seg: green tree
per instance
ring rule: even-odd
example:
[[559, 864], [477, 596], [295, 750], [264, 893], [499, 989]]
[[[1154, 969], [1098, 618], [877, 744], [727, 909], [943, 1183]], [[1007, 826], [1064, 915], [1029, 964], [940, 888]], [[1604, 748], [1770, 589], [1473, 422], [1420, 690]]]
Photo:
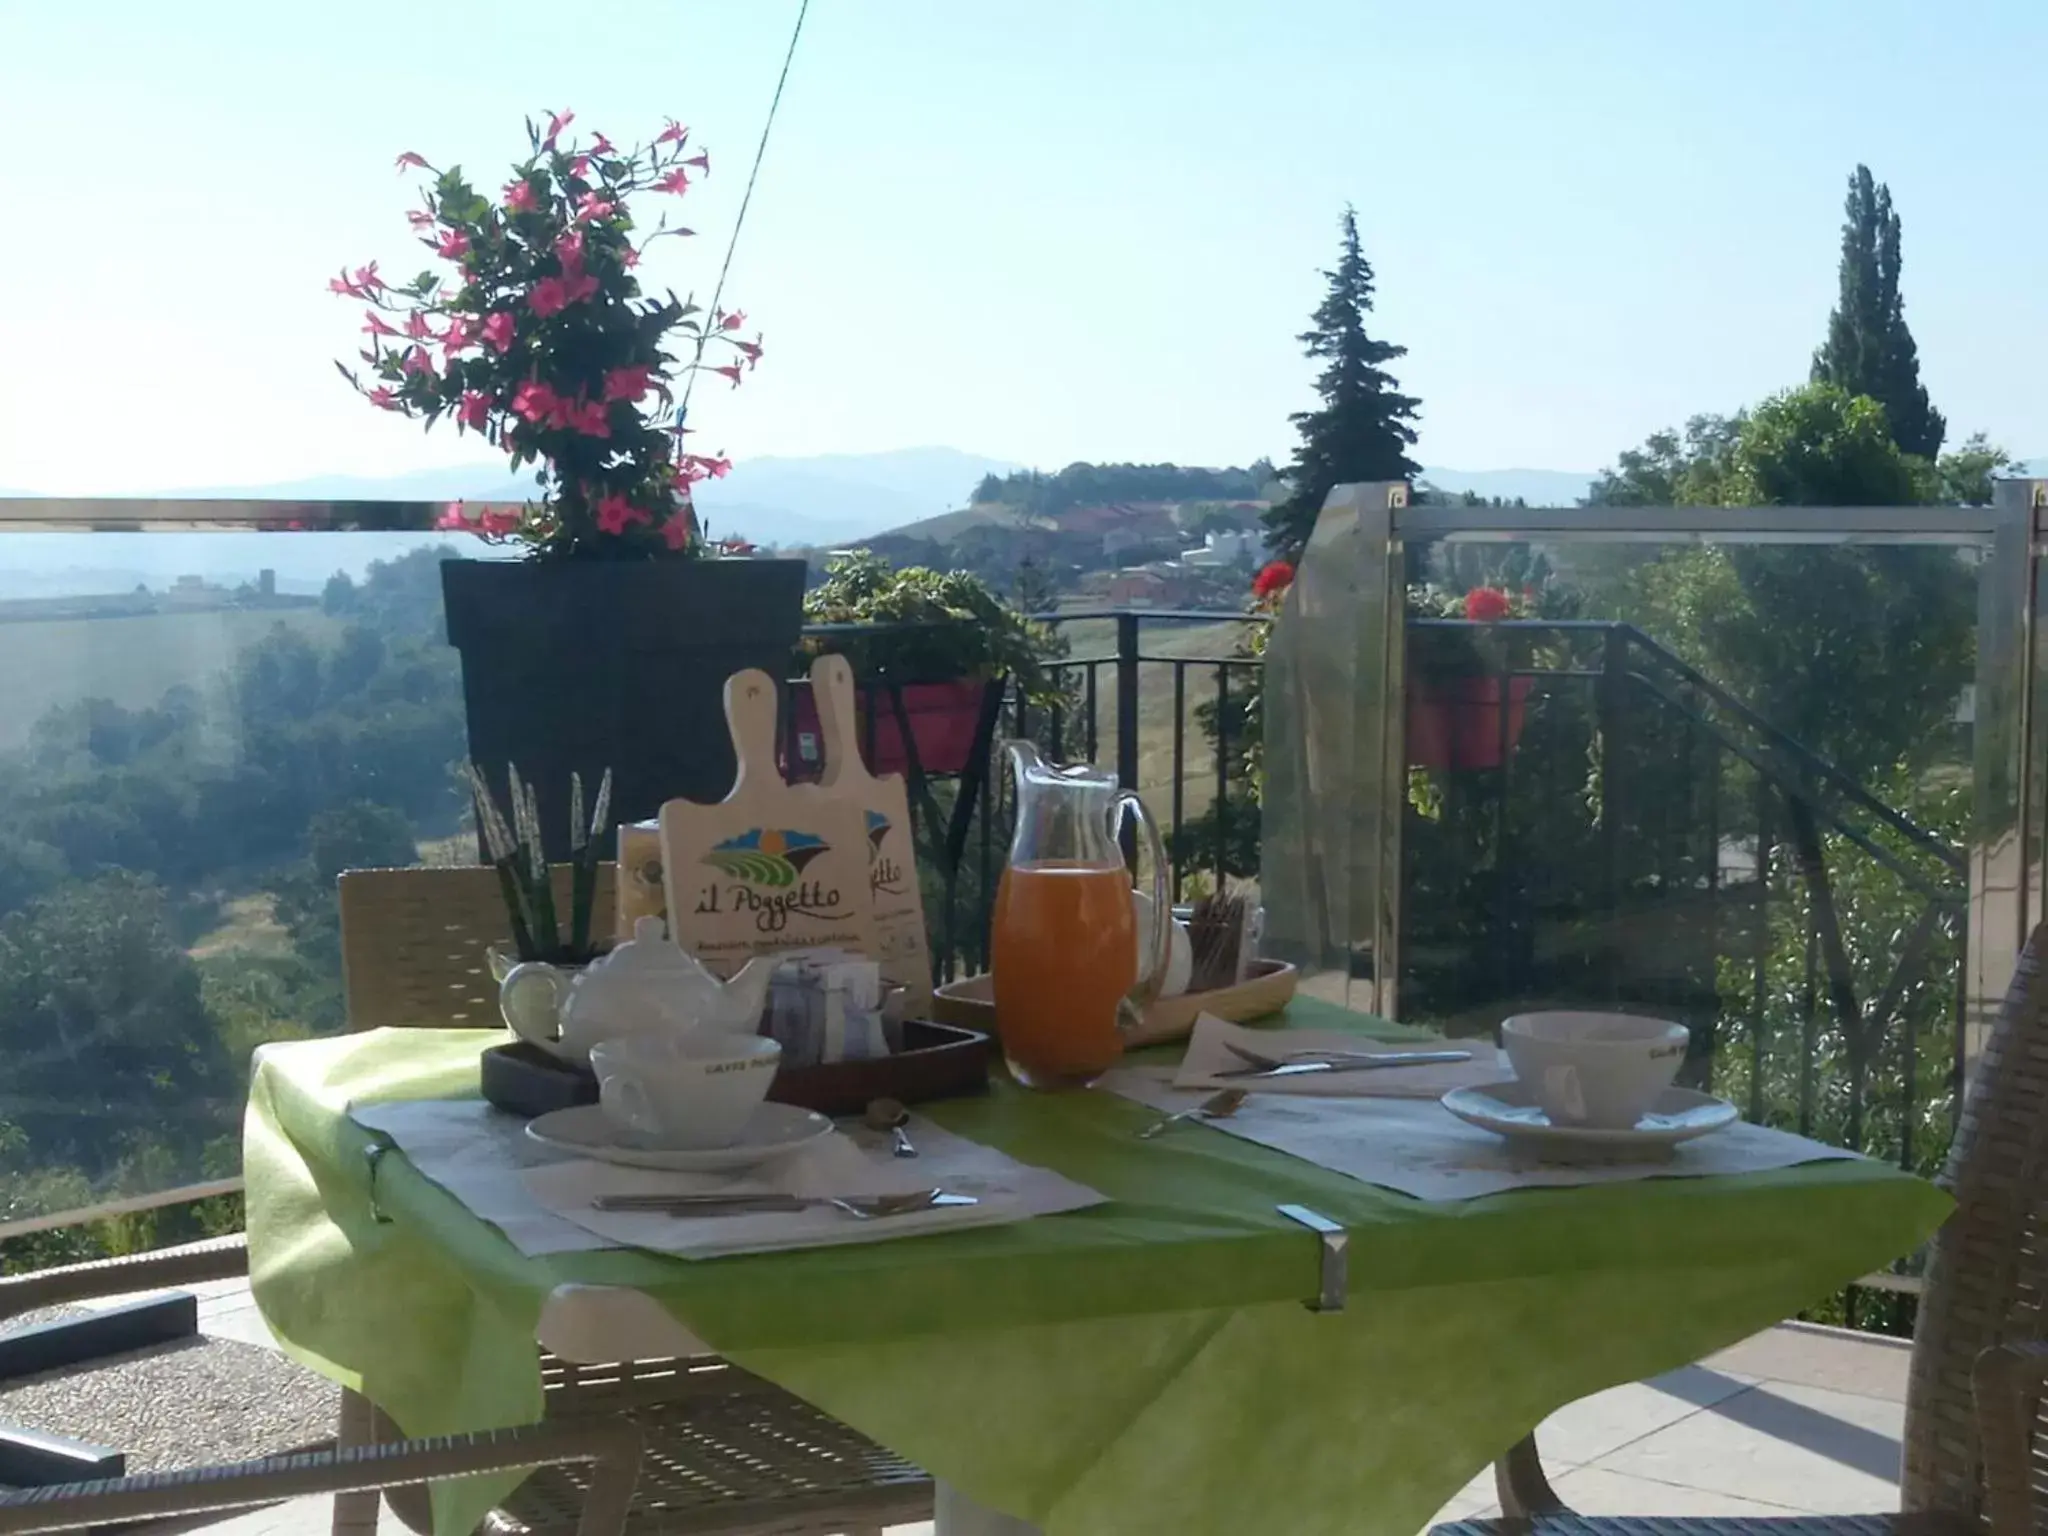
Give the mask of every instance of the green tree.
[[305, 859], [272, 882], [277, 918], [291, 936], [295, 950], [317, 974], [339, 982], [339, 938], [336, 879], [348, 869], [406, 867], [418, 862], [418, 851], [412, 827], [404, 814], [395, 808], [365, 801], [354, 801], [320, 811], [307, 823]]
[[1989, 444], [1985, 433], [1979, 432], [1970, 436], [1961, 447], [1942, 454], [1937, 464], [1940, 499], [1947, 504], [1970, 506], [1989, 505], [1993, 498], [1993, 482], [2001, 471], [2015, 467], [2016, 462], [2005, 449]]
[[1019, 563], [1012, 589], [1012, 603], [1020, 612], [1031, 615], [1044, 615], [1057, 613], [1060, 603], [1057, 580], [1043, 564], [1027, 554]]
[[1281, 556], [1297, 558], [1331, 489], [1341, 483], [1408, 480], [1419, 472], [1406, 450], [1416, 442], [1417, 399], [1398, 393], [1397, 381], [1383, 366], [1406, 355], [1406, 348], [1370, 338], [1364, 325], [1373, 303], [1374, 273], [1361, 251], [1354, 209], [1347, 207], [1341, 221], [1340, 262], [1325, 275], [1329, 286], [1308, 330], [1299, 336], [1307, 356], [1326, 363], [1316, 382], [1321, 408], [1291, 417], [1302, 439], [1289, 472], [1291, 495], [1265, 515], [1269, 545]]
[[182, 1174], [197, 1177], [202, 1146], [232, 1128], [236, 1115], [233, 1074], [201, 998], [198, 974], [174, 932], [164, 891], [152, 881], [127, 872], [65, 885], [0, 921], [0, 1050], [10, 1065], [0, 1115], [24, 1137], [22, 1159], [28, 1166], [68, 1163], [97, 1178], [156, 1143], [173, 1149]]
[[[1899, 762], [1931, 750], [1974, 666], [1974, 591], [1968, 572], [1946, 551], [1919, 547], [1731, 544], [1677, 550], [1638, 566], [1608, 604], [1682, 652], [1781, 729], [1860, 779], [1875, 780]], [[1733, 418], [1696, 418], [1683, 437], [1660, 433], [1597, 480], [1593, 499], [1618, 504], [1833, 506], [1909, 505], [1936, 495], [1934, 467], [1900, 450], [1879, 403], [1823, 383], [1786, 391]]]
[[1668, 429], [1652, 434], [1640, 448], [1621, 451], [1614, 466], [1599, 472], [1585, 498], [1589, 505], [1636, 506], [1675, 506], [1713, 504], [1719, 500], [1718, 489], [1727, 472], [1727, 459], [1746, 419], [1746, 412], [1731, 416], [1703, 414], [1689, 418], [1682, 432]]
[[1938, 455], [1947, 428], [1943, 416], [1933, 408], [1919, 374], [1916, 345], [1904, 319], [1901, 289], [1901, 225], [1887, 185], [1875, 182], [1867, 166], [1859, 164], [1850, 178], [1842, 233], [1838, 302], [1829, 319], [1827, 337], [1813, 359], [1812, 380], [1877, 400], [1884, 410], [1892, 438], [1906, 452], [1931, 461]]

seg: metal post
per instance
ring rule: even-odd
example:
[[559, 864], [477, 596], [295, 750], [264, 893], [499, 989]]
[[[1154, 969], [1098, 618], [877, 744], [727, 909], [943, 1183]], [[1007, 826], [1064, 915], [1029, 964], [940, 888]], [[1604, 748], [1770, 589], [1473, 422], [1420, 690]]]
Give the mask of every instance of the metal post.
[[1978, 661], [1974, 713], [1974, 796], [1962, 1033], [1957, 1043], [1958, 1068], [1965, 1072], [1985, 1039], [2031, 925], [2041, 917], [2041, 833], [2044, 811], [2036, 785], [2042, 773], [2044, 712], [2038, 707], [2037, 555], [2048, 518], [2048, 479], [1995, 481], [1994, 526], [1979, 577]]
[[1116, 616], [1117, 662], [1116, 733], [1116, 763], [1119, 782], [1127, 790], [1139, 790], [1139, 615], [1133, 612], [1119, 612]]

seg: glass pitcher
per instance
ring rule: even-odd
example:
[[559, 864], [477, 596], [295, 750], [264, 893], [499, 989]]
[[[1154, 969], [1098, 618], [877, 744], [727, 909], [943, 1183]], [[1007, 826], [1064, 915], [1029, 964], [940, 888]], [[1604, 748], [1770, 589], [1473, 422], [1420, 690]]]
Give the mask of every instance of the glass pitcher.
[[[998, 1039], [1014, 1077], [1031, 1087], [1077, 1086], [1091, 1082], [1121, 1057], [1124, 1033], [1159, 990], [1170, 955], [1171, 909], [1163, 848], [1156, 823], [1136, 793], [1120, 789], [1115, 776], [1090, 765], [1060, 766], [1047, 763], [1027, 740], [1005, 744], [1016, 782], [1016, 826], [992, 916], [992, 967]], [[1117, 836], [1127, 808], [1137, 821], [1151, 863], [1149, 929], [1141, 949], [1138, 906]], [[1141, 957], [1151, 973], [1140, 980]]]

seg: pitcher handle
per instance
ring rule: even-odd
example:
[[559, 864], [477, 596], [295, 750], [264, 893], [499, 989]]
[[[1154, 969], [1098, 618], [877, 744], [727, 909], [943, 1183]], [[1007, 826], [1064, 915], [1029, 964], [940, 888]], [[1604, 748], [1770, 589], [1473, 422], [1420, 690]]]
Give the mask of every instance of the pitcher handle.
[[[544, 961], [529, 961], [514, 966], [501, 982], [500, 997], [501, 1011], [507, 1025], [520, 1037], [554, 1055], [561, 1056], [563, 1048], [560, 1032], [560, 1010], [568, 979], [560, 970]], [[520, 997], [533, 998], [536, 984], [545, 986], [549, 1000], [538, 1006], [522, 1001]]]
[[1151, 973], [1141, 979], [1127, 999], [1134, 1007], [1125, 1013], [1140, 1012], [1160, 995], [1172, 958], [1172, 914], [1167, 862], [1162, 837], [1155, 819], [1136, 791], [1124, 790], [1119, 793], [1117, 804], [1121, 810], [1128, 811], [1137, 823], [1151, 866], [1151, 901], [1152, 929], [1149, 952], [1153, 958]]

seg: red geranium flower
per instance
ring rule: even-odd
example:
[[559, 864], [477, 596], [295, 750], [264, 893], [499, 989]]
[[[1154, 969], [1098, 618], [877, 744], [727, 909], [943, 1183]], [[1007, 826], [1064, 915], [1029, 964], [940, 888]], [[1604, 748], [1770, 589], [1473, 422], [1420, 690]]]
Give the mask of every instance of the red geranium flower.
[[1284, 591], [1292, 584], [1295, 574], [1294, 566], [1286, 560], [1274, 560], [1265, 565], [1255, 576], [1252, 586], [1253, 596], [1263, 600]]
[[1470, 621], [1486, 623], [1497, 622], [1510, 617], [1512, 608], [1511, 599], [1505, 591], [1490, 586], [1471, 589], [1466, 596], [1464, 606], [1466, 618]]

